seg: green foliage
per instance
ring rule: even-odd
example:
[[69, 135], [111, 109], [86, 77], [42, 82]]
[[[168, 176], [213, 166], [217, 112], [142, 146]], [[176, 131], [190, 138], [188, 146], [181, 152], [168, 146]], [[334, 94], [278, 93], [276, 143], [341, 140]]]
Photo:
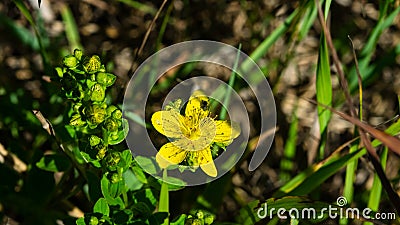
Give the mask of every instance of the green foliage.
[[82, 143], [90, 142], [86, 151], [82, 151], [82, 156], [89, 162], [97, 166], [101, 163], [100, 161], [108, 154], [109, 157], [118, 153], [110, 151], [110, 146], [120, 143], [125, 137], [127, 133], [126, 121], [122, 117], [122, 111], [113, 105], [106, 103], [106, 90], [115, 82], [116, 76], [110, 73], [106, 73], [105, 68], [98, 56], [83, 56], [81, 50], [76, 49], [73, 55], [66, 56], [63, 60], [63, 67], [57, 67], [56, 70], [65, 97], [73, 101], [70, 123], [78, 132], [82, 133]]
[[[370, 208], [375, 211], [389, 208], [391, 200], [387, 198], [383, 185], [368, 163], [366, 150], [359, 146], [358, 140], [345, 143], [346, 148], [331, 149], [344, 143], [345, 138], [356, 134], [346, 131], [340, 132], [340, 137], [330, 130], [331, 112], [324, 107], [304, 108], [304, 102], [296, 96], [292, 110], [287, 110], [292, 95], [298, 94], [336, 108], [343, 104], [341, 90], [337, 88], [335, 71], [331, 69], [330, 50], [317, 22], [317, 6], [314, 1], [297, 1], [259, 7], [258, 1], [234, 1], [230, 3], [214, 3], [216, 15], [226, 15], [225, 7], [233, 12], [231, 16], [225, 16], [219, 21], [207, 21], [212, 15], [203, 10], [199, 15], [196, 1], [168, 2], [164, 10], [159, 11], [154, 3], [129, 0], [103, 1], [92, 4], [75, 2], [70, 6], [60, 2], [58, 21], [65, 26], [60, 34], [46, 33], [54, 24], [41, 21], [41, 12], [32, 10], [28, 1], [12, 0], [17, 9], [0, 13], [0, 25], [17, 44], [1, 51], [0, 104], [0, 132], [2, 139], [0, 145], [0, 224], [7, 217], [14, 218], [23, 224], [55, 224], [61, 220], [65, 224], [172, 224], [176, 225], [213, 224], [315, 224], [327, 222], [327, 214], [318, 220], [279, 220], [275, 212], [262, 219], [256, 213], [266, 203], [269, 208], [302, 209], [312, 207], [319, 210], [332, 204], [332, 196], [344, 195], [352, 206]], [[161, 170], [155, 161], [145, 157], [133, 157], [123, 142], [128, 132], [128, 125], [121, 112], [115, 85], [117, 78], [106, 65], [117, 64], [118, 48], [125, 47], [119, 39], [107, 40], [102, 50], [94, 49], [90, 42], [98, 43], [103, 33], [79, 35], [98, 26], [106, 35], [116, 26], [122, 41], [135, 39], [129, 46], [138, 47], [141, 33], [147, 29], [149, 16], [158, 16], [142, 55], [135, 56], [133, 64], [140, 63], [144, 56], [172, 43], [194, 38], [188, 35], [193, 32], [199, 39], [203, 31], [213, 39], [239, 46], [263, 67], [279, 102], [279, 129], [276, 141], [263, 168], [250, 174], [244, 169], [252, 149], [252, 140], [262, 140], [262, 134], [257, 134], [258, 125], [257, 108], [251, 118], [249, 150], [234, 169], [219, 179], [204, 186], [184, 188], [185, 182], [178, 186], [168, 185], [145, 173], [157, 174]], [[396, 1], [381, 1], [377, 3], [358, 3], [362, 11], [356, 21], [338, 18], [337, 15], [348, 16], [337, 8], [351, 10], [337, 1], [334, 5], [334, 14], [330, 8], [331, 1], [319, 0], [325, 11], [325, 20], [330, 12], [332, 34], [352, 91], [356, 92], [357, 80], [354, 63], [348, 60], [349, 47], [346, 35], [351, 34], [361, 47], [359, 56], [360, 70], [366, 94], [366, 103], [363, 108], [361, 91], [359, 112], [364, 112], [365, 118], [385, 118], [370, 112], [369, 98], [376, 103], [376, 90], [369, 90], [373, 81], [379, 80], [379, 85], [387, 85], [385, 80], [397, 71], [400, 46], [391, 35], [399, 26], [395, 24], [400, 10]], [[173, 88], [173, 83], [199, 73], [196, 63], [190, 63], [169, 72], [157, 84], [149, 99], [149, 109], [153, 109], [167, 90]], [[14, 59], [1, 60], [10, 53], [26, 57], [31, 65], [39, 65], [32, 69], [33, 77], [24, 82], [7, 75], [19, 71], [3, 69]], [[305, 58], [301, 65], [312, 64], [306, 78], [302, 75], [295, 78], [301, 81], [293, 87], [284, 82], [286, 77], [280, 76], [300, 53]], [[383, 167], [390, 165], [391, 182], [394, 188], [400, 177], [394, 167], [398, 164], [388, 148], [379, 151], [381, 141], [373, 138], [372, 145], [377, 148]], [[241, 79], [233, 73], [224, 80], [245, 99], [246, 107], [254, 108], [250, 91]], [[118, 26], [124, 22], [122, 13], [117, 20], [112, 13], [121, 5], [130, 7], [135, 29], [125, 33]], [[309, 127], [304, 125], [304, 110], [308, 114], [315, 111], [320, 130], [309, 134]], [[305, 139], [312, 139], [320, 134], [318, 157], [306, 160], [310, 153]], [[153, 132], [153, 127], [132, 110], [126, 113], [127, 118]], [[44, 96], [38, 98], [30, 96], [28, 88], [32, 81], [39, 81]], [[79, 18], [78, 4], [87, 4], [96, 10], [92, 17]], [[51, 129], [45, 130], [31, 109], [40, 109]], [[396, 120], [385, 132], [394, 136], [400, 134], [400, 121]], [[369, 175], [368, 183], [354, 185], [360, 171]], [[206, 30], [207, 26], [225, 28], [220, 30], [229, 35], [241, 34], [231, 39], [214, 30]], [[71, 208], [84, 211], [84, 217], [76, 218], [70, 214]], [[104, 27], [97, 23], [103, 14], [107, 14], [108, 25]], [[341, 224], [361, 224], [360, 220], [340, 220]], [[92, 52], [97, 50], [99, 55], [83, 55], [83, 47]], [[234, 21], [235, 32], [225, 29], [230, 20]], [[219, 96], [229, 103], [228, 94], [221, 92]], [[245, 71], [249, 64], [245, 62], [237, 66]], [[189, 32], [172, 32], [177, 26]], [[345, 183], [344, 189], [336, 184], [341, 178]], [[104, 5], [111, 6], [109, 12], [102, 13]], [[226, 116], [226, 108], [221, 108], [220, 117]], [[64, 57], [66, 49], [76, 49]], [[265, 14], [267, 8], [274, 9], [270, 15]], [[101, 62], [101, 57], [111, 61], [107, 64]], [[176, 102], [168, 107], [177, 108], [180, 103]], [[173, 183], [178, 183], [174, 178], [164, 177]], [[223, 211], [234, 208], [236, 214]], [[386, 224], [400, 222], [396, 221], [382, 221]], [[378, 90], [390, 91], [390, 86]], [[306, 60], [309, 53], [314, 60]], [[60, 65], [54, 69], [50, 63]], [[170, 36], [174, 33], [179, 33], [179, 37]], [[52, 74], [51, 81], [44, 79]], [[352, 16], [358, 13], [351, 9]], [[385, 44], [386, 39], [394, 43]]]
[[[98, 170], [102, 176], [98, 177], [88, 171], [84, 171], [89, 187], [89, 196], [92, 201], [97, 200], [93, 208], [93, 212], [85, 214], [84, 218], [79, 218], [75, 223], [80, 224], [127, 224], [139, 222], [146, 224], [156, 224], [166, 218], [166, 213], [153, 213], [156, 201], [150, 189], [142, 189], [143, 185], [148, 180], [139, 167], [134, 167], [130, 150], [121, 151], [119, 145], [127, 135], [128, 127], [126, 120], [122, 116], [122, 112], [117, 106], [110, 104], [106, 97], [106, 90], [115, 83], [116, 76], [106, 71], [98, 56], [84, 56], [81, 50], [76, 49], [72, 55], [65, 56], [63, 60], [63, 66], [55, 69], [58, 81], [61, 85], [63, 96], [72, 102], [71, 109], [68, 114], [70, 118], [69, 123], [66, 127], [78, 138], [77, 143], [79, 147], [77, 158], [82, 157], [86, 163], [90, 163], [93, 167], [94, 171]], [[64, 171], [71, 165], [65, 163], [64, 158], [54, 155], [43, 157], [37, 164], [39, 168], [50, 171]], [[100, 191], [96, 187], [100, 186]]]

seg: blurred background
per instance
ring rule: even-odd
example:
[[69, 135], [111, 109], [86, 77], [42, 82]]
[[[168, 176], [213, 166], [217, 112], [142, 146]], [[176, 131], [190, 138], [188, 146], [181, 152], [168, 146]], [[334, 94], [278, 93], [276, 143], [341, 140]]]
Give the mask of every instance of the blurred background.
[[[275, 0], [253, 1], [184, 0], [162, 1], [104, 0], [42, 0], [39, 9], [37, 0], [5, 1], [0, 3], [0, 213], [18, 221], [33, 215], [25, 207], [40, 207], [57, 211], [53, 217], [80, 216], [91, 210], [93, 203], [86, 201], [83, 192], [74, 193], [66, 199], [49, 199], [48, 193], [55, 191], [57, 175], [42, 171], [34, 166], [43, 154], [49, 151], [55, 151], [57, 144], [46, 132], [31, 110], [38, 109], [56, 127], [68, 122], [63, 120], [67, 104], [60, 94], [60, 87], [50, 80], [54, 73], [53, 67], [60, 65], [62, 58], [76, 48], [82, 49], [86, 55], [98, 54], [107, 68], [119, 78], [109, 94], [116, 104], [121, 104], [126, 85], [136, 68], [149, 56], [164, 47], [187, 40], [205, 39], [219, 41], [237, 47], [241, 44], [243, 52], [251, 56], [262, 69], [273, 90], [277, 107], [277, 130], [272, 148], [263, 165], [252, 173], [247, 170], [253, 146], [248, 147], [249, 153], [232, 172], [215, 183], [224, 187], [211, 189], [220, 194], [213, 209], [219, 221], [231, 221], [243, 205], [253, 200], [265, 200], [272, 197], [280, 187], [301, 171], [329, 156], [333, 151], [354, 137], [354, 126], [333, 114], [326, 133], [320, 134], [317, 107], [303, 98], [316, 99], [316, 71], [322, 30], [317, 18], [313, 0], [281, 1]], [[398, 14], [399, 1], [333, 0], [327, 20], [334, 44], [349, 82], [349, 89], [358, 108], [359, 100], [351, 43], [348, 37], [352, 39], [360, 64], [360, 71], [363, 76], [363, 115], [366, 122], [383, 130], [395, 122], [399, 113], [400, 75], [400, 18]], [[353, 206], [366, 207], [373, 182], [374, 170], [367, 157], [362, 156], [355, 171]], [[307, 194], [311, 199], [333, 202], [343, 193], [346, 170], [344, 166]], [[173, 216], [187, 212], [196, 205], [203, 205], [196, 196], [210, 190], [205, 186], [191, 187], [171, 193], [171, 212]], [[228, 82], [230, 71], [200, 68], [191, 75], [178, 71], [163, 81], [166, 86], [197, 73], [204, 73]], [[341, 111], [348, 112], [335, 68], [332, 64], [330, 72], [333, 91], [332, 105]], [[386, 174], [396, 192], [400, 192], [399, 171], [399, 158], [389, 152]], [[247, 88], [238, 82], [236, 89], [244, 99], [251, 117], [257, 118], [257, 107]], [[380, 208], [391, 210], [392, 206], [383, 191]], [[149, 101], [159, 102], [165, 90], [161, 88]], [[254, 123], [251, 135], [253, 142], [260, 136]], [[23, 12], [16, 4], [24, 4], [29, 11]], [[154, 23], [147, 39], [145, 37], [154, 19]], [[284, 160], [289, 161], [289, 166], [282, 165]], [[39, 215], [46, 216], [44, 209]]]

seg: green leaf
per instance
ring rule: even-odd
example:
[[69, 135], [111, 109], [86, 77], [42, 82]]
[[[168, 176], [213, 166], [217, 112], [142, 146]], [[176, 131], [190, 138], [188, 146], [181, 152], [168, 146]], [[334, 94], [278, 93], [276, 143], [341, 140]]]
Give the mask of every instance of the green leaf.
[[67, 169], [71, 168], [71, 163], [67, 157], [61, 155], [55, 154], [51, 155], [45, 155], [41, 158], [39, 162], [36, 163], [36, 166], [41, 169], [52, 172], [59, 172], [69, 170]]
[[113, 219], [115, 224], [121, 224], [123, 225], [128, 224], [132, 224], [128, 222], [132, 219], [133, 215], [134, 217], [132, 210], [126, 209], [125, 209], [121, 211], [116, 211], [114, 215], [113, 214]]
[[88, 195], [89, 199], [91, 202], [95, 202], [97, 200], [102, 196], [101, 189], [100, 180], [98, 176], [94, 173], [92, 171], [88, 170], [87, 172], [86, 170], [86, 175], [88, 186]]
[[93, 208], [93, 212], [95, 213], [97, 213], [95, 212], [100, 213], [106, 216], [109, 216], [110, 210], [109, 206], [108, 205], [106, 199], [102, 198], [100, 198], [95, 204]]
[[131, 170], [128, 169], [124, 174], [123, 172], [123, 178], [124, 176], [125, 183], [127, 190], [129, 190], [133, 191], [138, 190], [143, 187], [143, 182], [140, 181]]
[[172, 177], [168, 177], [164, 179], [168, 183], [168, 187], [169, 191], [175, 191], [183, 189], [186, 185], [186, 184], [187, 183], [182, 180], [178, 178]]
[[187, 215], [185, 214], [181, 214], [176, 220], [170, 223], [170, 225], [184, 225], [185, 223], [185, 219], [186, 221]]
[[104, 174], [101, 180], [101, 190], [104, 197], [107, 201], [109, 205], [119, 205], [121, 209], [122, 208], [124, 207], [124, 204], [121, 198], [117, 196], [115, 196], [116, 192], [115, 188], [114, 187], [111, 193], [110, 189], [110, 185], [111, 185], [106, 175], [107, 174]]
[[153, 214], [152, 213], [148, 219], [150, 225], [157, 225], [162, 224], [162, 222], [168, 219], [168, 216], [169, 214], [165, 212], [158, 212]]
[[142, 189], [134, 193], [133, 198], [134, 196], [135, 201], [144, 203], [149, 207], [151, 211], [155, 209], [156, 208], [157, 198], [154, 196], [158, 193], [153, 193], [154, 190], [149, 188], [145, 188], [147, 189]]
[[85, 218], [84, 217], [80, 217], [82, 218], [78, 218], [76, 221], [76, 224], [79, 225], [86, 225], [85, 220]]
[[128, 149], [126, 150], [124, 150], [121, 154], [121, 159], [123, 159], [125, 163], [125, 165], [123, 169], [123, 171], [127, 171], [130, 167], [132, 163], [133, 159], [131, 151]]
[[[144, 184], [148, 183], [147, 178], [141, 167], [138, 165], [136, 164], [132, 166], [132, 170], [136, 177], [140, 182]], [[136, 160], [137, 156], [135, 159]]]
[[118, 136], [118, 137], [114, 139], [109, 139], [107, 144], [114, 145], [121, 143], [126, 137], [128, 133], [129, 129], [129, 125], [127, 120], [126, 119], [122, 119], [123, 127], [123, 129], [119, 130], [117, 134]]
[[136, 156], [135, 159], [135, 160], [143, 170], [150, 174], [155, 174], [159, 173], [160, 169], [156, 161], [152, 158], [140, 156]]
[[115, 183], [110, 183], [109, 188], [109, 192], [111, 197], [116, 198], [121, 194], [124, 189], [124, 185], [125, 185], [123, 180], [120, 181]]

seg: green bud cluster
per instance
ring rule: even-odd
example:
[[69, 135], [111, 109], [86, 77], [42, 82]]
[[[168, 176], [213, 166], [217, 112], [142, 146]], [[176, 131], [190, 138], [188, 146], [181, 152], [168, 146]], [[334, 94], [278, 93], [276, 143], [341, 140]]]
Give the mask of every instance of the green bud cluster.
[[194, 212], [193, 215], [188, 215], [188, 216], [185, 221], [185, 225], [209, 225], [213, 223], [215, 219], [215, 216], [206, 211], [202, 210], [198, 210]]
[[[86, 156], [87, 160], [98, 166], [102, 165], [106, 167], [108, 172], [115, 171], [119, 164], [118, 153], [110, 149], [110, 145], [115, 145], [122, 141], [126, 136], [126, 132], [123, 125], [124, 121], [121, 110], [106, 101], [106, 94], [107, 88], [111, 87], [116, 81], [116, 76], [106, 71], [105, 67], [101, 62], [100, 57], [96, 55], [90, 56], [84, 56], [81, 50], [76, 49], [72, 55], [65, 56], [62, 61], [62, 66], [55, 68], [56, 76], [61, 85], [62, 92], [72, 103], [70, 115], [69, 125], [73, 126], [77, 131], [82, 132], [82, 142], [87, 143], [88, 148]], [[118, 180], [116, 176], [111, 180]]]

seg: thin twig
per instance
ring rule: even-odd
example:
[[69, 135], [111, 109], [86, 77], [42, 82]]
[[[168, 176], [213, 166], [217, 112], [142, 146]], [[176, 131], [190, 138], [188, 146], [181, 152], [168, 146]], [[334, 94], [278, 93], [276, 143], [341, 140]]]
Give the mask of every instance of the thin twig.
[[47, 131], [48, 134], [52, 136], [61, 150], [62, 153], [66, 155], [78, 170], [83, 177], [87, 179], [86, 174], [84, 170], [81, 165], [77, 163], [73, 154], [69, 151], [64, 148], [64, 146], [57, 137], [52, 125], [49, 120], [47, 120], [39, 110], [32, 110], [34, 114], [40, 122], [41, 123], [43, 128]]
[[352, 48], [353, 58], [354, 56], [355, 62], [356, 72], [358, 80], [359, 90], [359, 95], [360, 113], [360, 120], [363, 120], [362, 110], [363, 104], [362, 98], [363, 96], [362, 79], [359, 69], [359, 66], [355, 50], [353, 41], [352, 40], [350, 36], [348, 34], [348, 38], [350, 41]]
[[338, 73], [339, 77], [339, 81], [344, 92], [348, 106], [349, 106], [351, 116], [356, 117], [356, 111], [355, 111], [353, 102], [349, 92], [348, 84], [340, 64], [340, 61], [335, 48], [334, 47], [329, 29], [327, 27], [320, 4], [319, 0], [315, 0], [317, 5], [319, 19], [330, 51], [331, 51], [333, 62], [334, 63]]
[[140, 47], [139, 48], [136, 52], [135, 55], [131, 68], [129, 72], [128, 77], [130, 77], [130, 75], [133, 71], [134, 62], [137, 60], [138, 56], [140, 56], [141, 55], [145, 45], [152, 30], [155, 23], [161, 12], [168, 0], [164, 0], [150, 24], [150, 25], [147, 30], [144, 37]]

